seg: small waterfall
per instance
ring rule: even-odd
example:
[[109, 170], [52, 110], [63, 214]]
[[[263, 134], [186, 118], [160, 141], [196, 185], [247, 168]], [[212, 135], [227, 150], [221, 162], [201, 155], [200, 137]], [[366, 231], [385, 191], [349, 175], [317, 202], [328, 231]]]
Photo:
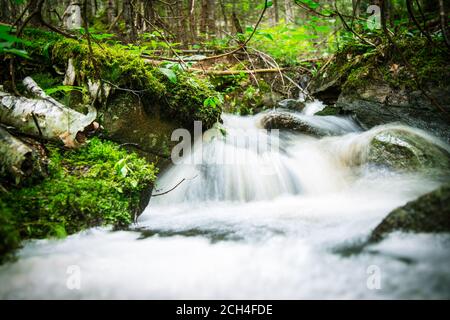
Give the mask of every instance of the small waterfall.
[[[184, 183], [166, 195], [152, 199], [151, 205], [171, 205], [175, 203], [194, 203], [220, 201], [243, 202], [268, 200], [285, 195], [308, 194], [319, 194], [338, 191], [352, 183], [360, 172], [360, 166], [366, 163], [370, 143], [374, 136], [388, 130], [402, 130], [410, 134], [416, 135], [448, 151], [450, 147], [443, 142], [421, 130], [396, 124], [379, 126], [365, 132], [349, 117], [327, 116], [313, 116], [324, 107], [321, 102], [315, 101], [307, 104], [302, 112], [290, 112], [291, 115], [308, 124], [328, 132], [332, 135], [321, 139], [294, 133], [282, 132], [278, 135], [261, 128], [260, 120], [264, 113], [252, 116], [223, 115], [223, 131], [218, 130], [200, 147], [193, 147], [192, 157], [187, 157], [183, 163], [172, 167], [159, 178], [157, 189], [168, 190], [181, 180], [186, 179]], [[192, 159], [200, 156], [203, 160], [201, 164], [193, 164]]]

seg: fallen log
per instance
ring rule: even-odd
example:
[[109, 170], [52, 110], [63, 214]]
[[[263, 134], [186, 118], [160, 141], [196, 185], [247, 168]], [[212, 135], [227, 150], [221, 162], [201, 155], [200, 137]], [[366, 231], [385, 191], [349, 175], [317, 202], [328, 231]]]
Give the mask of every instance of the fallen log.
[[25, 97], [18, 97], [2, 91], [0, 91], [0, 122], [14, 127], [22, 133], [48, 140], [60, 142], [62, 141], [66, 147], [74, 148], [83, 143], [87, 132], [97, 130], [99, 124], [94, 121], [97, 114], [95, 108], [90, 107], [88, 115], [86, 115], [66, 107], [45, 93], [36, 83], [32, 78], [28, 77], [23, 80], [24, 87], [36, 98], [32, 99]]
[[16, 184], [20, 184], [23, 181], [30, 178], [39, 178], [45, 176], [45, 166], [42, 157], [40, 157], [38, 152], [31, 146], [26, 144], [22, 141], [12, 135], [6, 130], [0, 126], [0, 176], [5, 177], [9, 177], [12, 182]]

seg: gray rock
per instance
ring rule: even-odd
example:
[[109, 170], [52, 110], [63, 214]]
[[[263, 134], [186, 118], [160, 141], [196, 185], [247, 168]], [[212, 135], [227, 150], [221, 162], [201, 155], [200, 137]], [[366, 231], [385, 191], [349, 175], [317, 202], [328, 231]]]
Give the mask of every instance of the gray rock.
[[450, 153], [446, 150], [408, 129], [397, 128], [393, 128], [382, 131], [374, 136], [370, 143], [367, 159], [370, 163], [387, 166], [393, 169], [409, 171], [426, 170], [443, 171], [450, 171]]
[[172, 133], [179, 125], [161, 117], [159, 110], [147, 110], [152, 107], [150, 105], [144, 106], [143, 102], [133, 95], [120, 93], [110, 97], [107, 107], [101, 110], [102, 125], [104, 126], [107, 138], [117, 142], [127, 144], [127, 148], [129, 148], [143, 156], [150, 161], [154, 161], [158, 158], [159, 167], [164, 166], [164, 160], [170, 158], [170, 152], [175, 143], [170, 138]]
[[289, 113], [285, 112], [277, 112], [269, 112], [261, 118], [261, 125], [266, 129], [274, 129], [289, 130], [317, 137], [327, 136], [329, 133], [319, 128], [314, 127], [302, 120]]
[[386, 216], [383, 220], [373, 231], [368, 242], [374, 242], [379, 241], [384, 238], [387, 234], [394, 231], [415, 232], [424, 232], [428, 233], [435, 232], [450, 232], [450, 183], [443, 186], [410, 202], [405, 205], [394, 210]]
[[280, 101], [277, 103], [278, 107], [300, 112], [301, 111], [304, 109], [305, 105], [303, 102], [293, 99], [287, 99]]

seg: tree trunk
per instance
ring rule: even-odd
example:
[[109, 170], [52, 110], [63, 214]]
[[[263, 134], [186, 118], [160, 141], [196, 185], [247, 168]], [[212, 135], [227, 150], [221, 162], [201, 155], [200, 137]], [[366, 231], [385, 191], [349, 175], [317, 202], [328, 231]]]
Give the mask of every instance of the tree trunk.
[[113, 23], [115, 16], [115, 5], [114, 0], [108, 0], [107, 13], [108, 25], [111, 25]]
[[71, 30], [72, 29], [80, 29], [82, 26], [81, 3], [81, 2], [72, 1], [69, 5], [66, 10], [63, 16], [64, 26], [66, 28]]
[[192, 44], [193, 43], [195, 43], [197, 39], [197, 30], [196, 19], [195, 4], [195, 0], [189, 0], [189, 27], [191, 39]]
[[26, 179], [33, 178], [42, 178], [45, 174], [45, 166], [38, 152], [33, 147], [26, 144], [17, 138], [11, 135], [10, 133], [0, 126], [0, 176], [12, 177], [9, 180], [17, 185]]
[[201, 7], [201, 14], [200, 29], [200, 33], [204, 36], [206, 35], [207, 31], [208, 13], [208, 1], [210, 0], [202, 0]]
[[[33, 14], [36, 10], [41, 10], [38, 8], [42, 8], [43, 2], [42, 0], [30, 0], [30, 3], [28, 7], [28, 13], [29, 15]], [[31, 24], [35, 26], [41, 26], [42, 24], [40, 19], [40, 15], [36, 15], [36, 14], [31, 18], [30, 23]]]
[[274, 25], [278, 24], [279, 22], [279, 5], [278, 1], [280, 0], [274, 0], [273, 3], [273, 9], [274, 15], [273, 13], [274, 19]]
[[286, 23], [294, 22], [293, 21], [294, 19], [293, 12], [291, 4], [291, 0], [284, 0], [285, 16]]
[[49, 140], [63, 142], [65, 146], [73, 148], [78, 146], [84, 142], [86, 133], [91, 129], [95, 131], [98, 127], [98, 124], [94, 122], [96, 115], [95, 109], [90, 110], [89, 114], [85, 115], [66, 107], [43, 92], [43, 90], [29, 76], [23, 80], [23, 84], [30, 93], [37, 97], [36, 99], [31, 99], [24, 97], [17, 97], [5, 92], [0, 92], [0, 122], [15, 127], [22, 133]]
[[226, 31], [228, 31], [228, 22], [226, 9], [224, 4], [224, 0], [219, 0], [221, 11], [223, 19], [223, 29]]
[[153, 25], [155, 24], [155, 15], [154, 4], [153, 0], [149, 0], [145, 2], [144, 7], [145, 25], [145, 29], [146, 31], [150, 31], [154, 29]]
[[126, 29], [127, 35], [126, 35], [129, 42], [132, 42], [136, 40], [136, 31], [134, 21], [134, 12], [133, 7], [131, 3], [131, 0], [124, 0], [123, 3], [123, 15], [125, 22]]
[[215, 15], [215, 0], [208, 0], [207, 17], [207, 22], [209, 39], [210, 39], [215, 36], [216, 31], [216, 27], [215, 20], [216, 20]]

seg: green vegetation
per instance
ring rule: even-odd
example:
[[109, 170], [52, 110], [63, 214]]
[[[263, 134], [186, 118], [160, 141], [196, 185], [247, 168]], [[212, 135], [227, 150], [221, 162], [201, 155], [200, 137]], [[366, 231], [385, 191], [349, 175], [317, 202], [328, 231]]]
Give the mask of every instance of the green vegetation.
[[100, 225], [112, 225], [116, 227], [124, 227], [131, 223], [143, 190], [155, 182], [157, 170], [153, 164], [149, 164], [135, 154], [127, 152], [114, 143], [94, 138], [83, 148], [73, 151], [64, 150], [54, 146], [49, 146], [49, 177], [40, 184], [0, 194], [0, 256], [13, 249], [18, 247], [21, 239], [55, 237], [63, 237], [89, 227]]
[[379, 48], [357, 45], [350, 43], [337, 52], [332, 64], [326, 70], [326, 74], [332, 76], [337, 76], [345, 80], [342, 88], [348, 92], [359, 88], [363, 88], [367, 84], [373, 83], [373, 80], [383, 81], [394, 88], [406, 88], [412, 90], [416, 90], [423, 86], [427, 86], [431, 85], [438, 86], [444, 85], [450, 72], [450, 67], [447, 62], [449, 57], [448, 53], [441, 49], [444, 45], [444, 40], [440, 37], [435, 37], [436, 46], [432, 47], [427, 46], [426, 39], [406, 34], [397, 36], [394, 40], [395, 44], [387, 43]]
[[[211, 127], [220, 118], [222, 98], [206, 78], [201, 78], [191, 73], [183, 72], [178, 63], [162, 68], [155, 67], [140, 56], [144, 49], [133, 45], [111, 44], [93, 45], [91, 54], [87, 41], [81, 40], [66, 39], [53, 34], [48, 37], [47, 33], [28, 28], [25, 35], [34, 41], [24, 46], [32, 55], [44, 60], [50, 68], [56, 65], [63, 71], [66, 67], [69, 59], [72, 59], [77, 74], [79, 85], [86, 85], [88, 79], [98, 80], [108, 84], [113, 84], [113, 88], [137, 93], [144, 100], [167, 106], [165, 116], [177, 120], [180, 125], [191, 127], [194, 120], [202, 121], [205, 128]], [[58, 91], [82, 90], [79, 86], [71, 88], [67, 86], [62, 87], [53, 81], [51, 76], [46, 79], [39, 73], [37, 82], [43, 85], [43, 89], [53, 89], [51, 93]], [[212, 104], [205, 103], [208, 99], [217, 97], [216, 103]], [[49, 83], [55, 85], [50, 88]]]

